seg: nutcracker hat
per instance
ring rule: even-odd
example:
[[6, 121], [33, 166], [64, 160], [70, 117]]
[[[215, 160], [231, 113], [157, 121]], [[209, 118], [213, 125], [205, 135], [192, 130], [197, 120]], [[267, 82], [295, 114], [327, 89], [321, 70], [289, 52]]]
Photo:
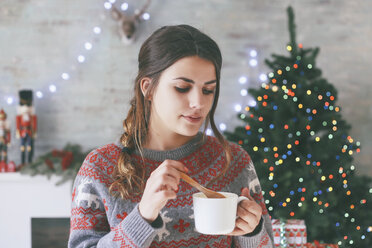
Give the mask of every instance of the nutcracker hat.
[[20, 105], [23, 105], [32, 106], [33, 94], [32, 90], [21, 90], [20, 89], [19, 94]]
[[0, 112], [0, 120], [4, 120], [8, 117], [7, 116], [3, 109], [1, 109]]

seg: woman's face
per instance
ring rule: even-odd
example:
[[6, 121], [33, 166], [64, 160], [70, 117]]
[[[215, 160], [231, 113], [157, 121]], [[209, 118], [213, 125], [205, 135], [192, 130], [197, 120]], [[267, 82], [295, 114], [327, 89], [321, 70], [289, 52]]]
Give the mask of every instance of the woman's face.
[[184, 136], [192, 136], [196, 135], [206, 118], [212, 106], [214, 98], [216, 86], [216, 75], [215, 68], [212, 62], [201, 58], [197, 56], [190, 56], [179, 60], [162, 72], [157, 86], [154, 91], [152, 96], [150, 96], [151, 102], [150, 129], [158, 135], [166, 137], [173, 136], [174, 134]]

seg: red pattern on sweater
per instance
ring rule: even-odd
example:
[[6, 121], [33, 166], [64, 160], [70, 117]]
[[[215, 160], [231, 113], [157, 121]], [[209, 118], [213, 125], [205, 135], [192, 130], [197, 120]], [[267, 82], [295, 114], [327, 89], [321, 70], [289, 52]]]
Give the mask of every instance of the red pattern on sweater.
[[112, 177], [107, 175], [105, 172], [103, 175], [101, 171], [97, 169], [97, 165], [104, 166], [108, 164], [104, 161], [97, 161], [94, 165], [87, 163], [84, 162], [78, 173], [79, 177], [80, 176], [88, 177], [93, 179], [98, 180], [102, 183], [105, 184], [106, 187], [109, 187], [112, 183], [113, 181]]
[[173, 228], [178, 230], [179, 232], [183, 233], [186, 229], [187, 228], [191, 225], [190, 224], [189, 222], [185, 222], [183, 219], [179, 219], [179, 223], [174, 225]]
[[126, 212], [121, 213], [123, 214], [117, 214], [116, 217], [121, 220], [125, 219], [128, 215], [128, 213]]
[[130, 248], [137, 247], [133, 242], [132, 240], [128, 238], [128, 237], [123, 230], [120, 224], [119, 226], [112, 229], [115, 233], [113, 240], [114, 241], [116, 242], [120, 242], [120, 248]]
[[230, 245], [232, 241], [232, 237], [230, 236], [226, 236], [204, 235], [200, 235], [196, 238], [192, 237], [186, 240], [184, 239], [177, 241], [168, 241], [170, 242], [165, 241], [161, 242], [153, 241], [150, 246], [150, 248], [156, 248], [165, 247], [169, 248], [186, 247], [192, 246], [205, 247], [210, 247], [207, 243], [214, 239], [218, 240], [214, 242], [212, 247], [216, 247], [216, 245], [221, 244], [221, 243], [226, 245], [222, 247], [230, 247]]
[[263, 236], [258, 247], [256, 248], [261, 248], [265, 246], [269, 243], [269, 239], [270, 239], [268, 235], [269, 234], [267, 234]]
[[213, 243], [213, 247], [218, 248], [223, 248], [230, 247], [231, 243], [231, 237], [230, 239], [226, 238], [227, 239], [222, 239], [219, 241], [217, 241]]
[[[72, 208], [71, 213], [72, 217], [71, 218], [70, 231], [75, 230], [89, 230], [108, 231], [110, 230], [109, 223], [108, 225], [106, 214], [104, 211], [98, 209], [94, 210], [91, 208], [86, 209], [82, 207], [78, 207], [76, 208]], [[81, 214], [84, 217], [80, 217]]]
[[72, 195], [72, 203], [74, 201], [76, 193], [76, 188], [74, 188]]

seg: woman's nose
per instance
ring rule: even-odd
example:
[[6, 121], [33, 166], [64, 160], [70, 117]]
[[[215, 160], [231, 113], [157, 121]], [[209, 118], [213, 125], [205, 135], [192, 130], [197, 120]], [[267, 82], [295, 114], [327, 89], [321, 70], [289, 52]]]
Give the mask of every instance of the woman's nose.
[[196, 90], [193, 92], [191, 92], [189, 101], [190, 107], [190, 108], [194, 108], [198, 109], [202, 108], [204, 104], [203, 102], [204, 100], [202, 92], [196, 91]]

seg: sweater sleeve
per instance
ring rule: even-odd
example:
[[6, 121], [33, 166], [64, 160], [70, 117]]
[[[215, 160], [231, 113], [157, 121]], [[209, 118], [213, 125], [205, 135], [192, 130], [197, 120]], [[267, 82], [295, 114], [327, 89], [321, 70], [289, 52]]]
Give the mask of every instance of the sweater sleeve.
[[261, 206], [262, 210], [262, 223], [260, 230], [256, 230], [251, 234], [240, 236], [234, 236], [233, 240], [236, 247], [253, 248], [270, 248], [274, 247], [273, 238], [273, 233], [271, 224], [270, 217], [266, 208], [260, 184], [252, 161], [247, 153], [244, 150], [243, 153], [240, 157], [238, 162], [246, 164], [244, 173], [248, 180], [241, 187], [248, 187], [251, 195], [257, 203]]
[[[72, 206], [70, 224], [70, 233], [68, 245], [69, 248], [108, 247], [149, 247], [157, 232], [161, 227], [155, 227], [150, 224], [140, 215], [137, 203], [132, 210], [128, 210], [128, 215], [120, 222], [115, 226], [111, 226], [108, 216], [112, 215], [115, 208], [109, 205], [112, 203], [112, 196], [109, 195], [107, 186], [105, 182], [105, 174], [92, 163], [92, 159], [98, 155], [92, 152], [85, 160], [75, 180], [73, 189]], [[163, 225], [162, 221], [159, 222]]]

